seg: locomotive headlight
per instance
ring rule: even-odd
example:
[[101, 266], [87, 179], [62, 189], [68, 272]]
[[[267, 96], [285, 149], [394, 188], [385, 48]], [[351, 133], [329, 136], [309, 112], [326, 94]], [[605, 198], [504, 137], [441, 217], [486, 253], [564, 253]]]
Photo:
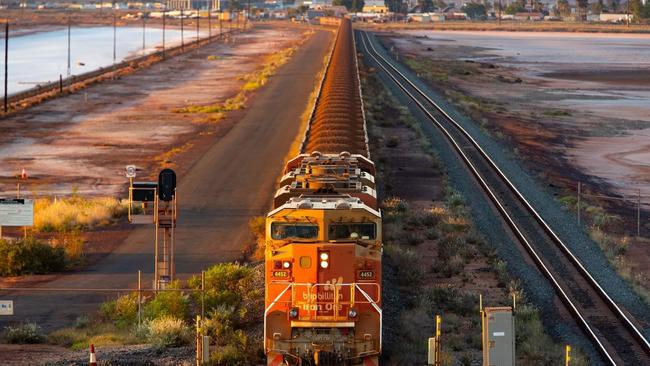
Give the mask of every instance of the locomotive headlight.
[[320, 262], [320, 267], [324, 269], [329, 268], [329, 252], [320, 252], [319, 256]]
[[299, 314], [298, 308], [294, 307], [289, 310], [289, 317], [292, 318], [297, 318]]
[[284, 261], [283, 264], [283, 268], [288, 269], [291, 267], [291, 263], [288, 261]]
[[348, 314], [350, 318], [356, 318], [358, 314], [357, 310], [353, 308], [350, 308]]

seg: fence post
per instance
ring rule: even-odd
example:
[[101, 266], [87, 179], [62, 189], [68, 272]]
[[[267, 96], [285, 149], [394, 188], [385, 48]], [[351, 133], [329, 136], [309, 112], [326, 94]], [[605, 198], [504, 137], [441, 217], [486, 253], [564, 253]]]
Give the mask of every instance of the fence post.
[[196, 357], [195, 355], [196, 366], [200, 366], [202, 363], [202, 354], [203, 356], [202, 347], [202, 338], [200, 328], [201, 316], [197, 315], [196, 318], [196, 337], [195, 341], [196, 345]]
[[577, 213], [578, 225], [582, 224], [581, 223], [581, 182], [578, 182], [578, 188], [577, 207]]
[[638, 192], [637, 209], [637, 238], [640, 238], [641, 217], [641, 191], [639, 188]]
[[202, 271], [201, 274], [201, 317], [204, 318], [205, 316], [205, 271]]
[[142, 295], [141, 289], [142, 291], [141, 284], [141, 270], [138, 270], [138, 326], [142, 325], [141, 324], [141, 305], [142, 301], [141, 300], [142, 296], [141, 293]]
[[435, 366], [441, 366], [441, 354], [440, 356], [441, 348], [441, 317], [440, 315], [436, 315], [436, 338], [435, 346], [436, 344], [435, 361]]

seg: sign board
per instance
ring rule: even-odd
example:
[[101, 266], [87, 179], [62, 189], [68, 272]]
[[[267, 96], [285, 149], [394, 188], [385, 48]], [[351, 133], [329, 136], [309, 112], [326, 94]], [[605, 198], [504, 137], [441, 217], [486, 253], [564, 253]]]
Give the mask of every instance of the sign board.
[[34, 222], [34, 204], [32, 199], [0, 199], [0, 226], [33, 226]]
[[136, 170], [137, 170], [135, 165], [127, 165], [125, 168], [125, 174], [127, 178], [135, 178], [136, 176]]
[[14, 315], [13, 308], [13, 301], [9, 300], [0, 300], [0, 315]]

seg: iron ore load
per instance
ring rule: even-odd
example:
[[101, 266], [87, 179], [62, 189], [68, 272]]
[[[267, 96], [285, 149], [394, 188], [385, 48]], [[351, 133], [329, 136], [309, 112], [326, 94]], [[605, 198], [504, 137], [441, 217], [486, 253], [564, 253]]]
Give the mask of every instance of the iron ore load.
[[375, 186], [375, 167], [369, 156], [352, 29], [349, 20], [342, 18], [330, 60], [302, 146], [302, 153], [287, 163], [274, 202], [274, 208], [266, 217], [264, 344], [268, 365], [377, 365], [381, 349], [382, 312], [381, 307], [381, 214], [378, 208]]

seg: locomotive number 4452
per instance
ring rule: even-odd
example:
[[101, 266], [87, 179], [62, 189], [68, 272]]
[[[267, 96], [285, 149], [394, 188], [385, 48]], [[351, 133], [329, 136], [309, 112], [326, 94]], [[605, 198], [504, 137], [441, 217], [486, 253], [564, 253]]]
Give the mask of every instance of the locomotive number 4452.
[[359, 271], [358, 276], [361, 279], [370, 279], [374, 278], [374, 272], [369, 270], [365, 270], [363, 271]]

